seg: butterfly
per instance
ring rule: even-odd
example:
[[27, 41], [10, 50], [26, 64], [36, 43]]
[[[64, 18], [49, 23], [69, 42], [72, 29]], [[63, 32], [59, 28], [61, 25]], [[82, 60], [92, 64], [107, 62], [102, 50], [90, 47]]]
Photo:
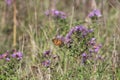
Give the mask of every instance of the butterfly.
[[54, 38], [53, 40], [52, 38], [52, 43], [53, 41], [54, 45], [58, 46], [62, 46], [63, 45], [63, 41], [62, 40], [58, 38]]

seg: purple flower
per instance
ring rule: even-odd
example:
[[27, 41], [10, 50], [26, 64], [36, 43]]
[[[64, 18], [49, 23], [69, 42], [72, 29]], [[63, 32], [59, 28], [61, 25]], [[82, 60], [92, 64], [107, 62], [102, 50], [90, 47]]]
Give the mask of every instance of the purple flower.
[[61, 13], [57, 10], [53, 10], [53, 13], [55, 16], [59, 16], [60, 14]]
[[92, 11], [88, 14], [89, 19], [90, 18], [97, 17], [98, 18], [102, 16], [100, 10], [96, 9]]
[[51, 51], [49, 50], [48, 50], [44, 52], [43, 55], [44, 57], [45, 55], [45, 57], [50, 55]]
[[94, 10], [94, 12], [95, 16], [100, 17], [102, 16], [100, 10]]
[[71, 37], [75, 30], [73, 27], [68, 33], [67, 32], [66, 38], [71, 38]]
[[56, 35], [58, 36], [56, 38], [62, 41], [63, 43], [64, 41], [64, 37], [60, 35]]
[[88, 32], [91, 33], [95, 30], [92, 29], [89, 29]]
[[46, 16], [49, 16], [50, 12], [49, 14], [49, 10], [48, 9], [45, 13]]
[[64, 43], [66, 44], [70, 44], [72, 41], [72, 39], [67, 37], [65, 37], [65, 39]]
[[89, 53], [93, 53], [95, 51], [93, 49], [89, 49]]
[[92, 38], [89, 42], [90, 45], [95, 45], [96, 43], [96, 38]]
[[75, 26], [74, 28], [74, 32], [81, 32], [81, 33], [83, 37], [87, 35], [87, 34], [91, 32], [90, 30], [83, 26], [79, 25], [80, 26]]
[[12, 55], [13, 58], [18, 58], [16, 59], [21, 60], [23, 56], [24, 55], [20, 52], [14, 52]]
[[95, 53], [98, 53], [99, 49], [103, 46], [100, 44], [98, 45], [94, 45], [93, 48]]
[[5, 0], [5, 1], [7, 5], [11, 5], [12, 4], [12, 0]]
[[77, 32], [77, 31], [82, 33], [82, 35], [87, 35], [85, 34], [89, 33], [89, 29], [86, 28], [86, 27], [79, 25], [81, 26], [76, 26], [75, 28], [75, 32]]
[[84, 53], [83, 52], [82, 57], [87, 57], [87, 55], [88, 54]]
[[1, 60], [3, 58], [1, 54], [0, 57]]
[[94, 53], [95, 51], [96, 53], [99, 51], [99, 47], [97, 47], [94, 49]]
[[84, 53], [82, 55], [82, 63], [85, 64], [87, 59], [87, 55], [88, 54]]
[[66, 14], [64, 12], [60, 11], [60, 13], [59, 17], [62, 19], [66, 19]]
[[6, 52], [0, 55], [0, 59], [1, 59], [5, 58], [9, 56], [9, 54], [10, 53]]
[[72, 38], [71, 40], [72, 35], [76, 32], [80, 32], [80, 33], [82, 36], [83, 37], [87, 35], [89, 33], [93, 32], [93, 30], [92, 29], [88, 29], [85, 27], [81, 25], [77, 25], [79, 26], [76, 26], [70, 29], [70, 31], [66, 34], [65, 39], [65, 43], [68, 44], [66, 43], [71, 43], [72, 42]]
[[6, 61], [10, 61], [10, 57], [9, 59], [7, 56]]
[[76, 26], [74, 27], [75, 31], [82, 31], [86, 29], [84, 26], [78, 25], [80, 26]]
[[72, 41], [71, 37], [74, 32], [74, 28], [73, 28], [66, 34], [65, 38], [65, 42], [64, 40], [65, 44], [70, 44]]
[[45, 13], [47, 16], [52, 15], [52, 16], [57, 18], [66, 19], [66, 14], [64, 12], [53, 9], [51, 10], [47, 10]]
[[71, 37], [74, 32], [81, 31], [83, 30], [83, 26], [76, 26], [71, 29], [70, 30], [66, 36], [66, 38], [71, 38]]
[[42, 65], [46, 67], [49, 67], [50, 64], [50, 60], [46, 60], [42, 62]]

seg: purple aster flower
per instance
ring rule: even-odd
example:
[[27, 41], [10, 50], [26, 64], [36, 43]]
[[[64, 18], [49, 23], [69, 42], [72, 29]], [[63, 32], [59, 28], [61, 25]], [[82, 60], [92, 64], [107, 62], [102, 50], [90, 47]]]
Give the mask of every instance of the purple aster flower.
[[98, 53], [99, 49], [103, 46], [100, 44], [98, 45], [94, 45], [93, 48], [95, 53]]
[[88, 32], [91, 33], [95, 30], [92, 29], [89, 29]]
[[75, 29], [75, 31], [78, 31], [84, 33], [82, 34], [87, 33], [90, 31], [86, 28], [86, 27], [79, 25], [81, 26], [76, 26]]
[[81, 26], [76, 26], [75, 28], [75, 32], [81, 32], [81, 33], [83, 37], [87, 35], [89, 32], [90, 34], [90, 30], [85, 27], [80, 25]]
[[95, 16], [100, 17], [102, 16], [100, 10], [96, 10], [98, 9], [94, 10], [94, 12]]
[[66, 36], [66, 38], [71, 38], [71, 37], [74, 32], [81, 31], [82, 30], [82, 26], [76, 26], [71, 29], [70, 30]]
[[83, 37], [87, 35], [89, 33], [87, 31], [83, 31], [82, 34]]
[[91, 18], [95, 16], [94, 13], [95, 12], [90, 12], [88, 15], [89, 18]]
[[46, 16], [49, 16], [50, 12], [49, 14], [49, 10], [48, 9], [45, 13]]
[[64, 12], [53, 9], [51, 10], [47, 10], [45, 13], [48, 17], [50, 14], [54, 17], [64, 19], [66, 19], [66, 14]]
[[86, 29], [84, 26], [78, 25], [79, 26], [75, 26], [74, 29], [75, 33], [77, 31], [81, 31], [80, 32]]
[[9, 56], [9, 54], [10, 53], [6, 52], [0, 55], [0, 59], [1, 59], [5, 58]]
[[66, 14], [64, 12], [60, 11], [60, 13], [59, 17], [61, 17], [61, 19], [66, 19]]
[[12, 0], [5, 0], [5, 1], [7, 5], [11, 5], [12, 4]]
[[97, 47], [94, 49], [94, 53], [95, 51], [96, 53], [99, 51], [99, 47]]
[[97, 38], [92, 38], [91, 41], [95, 41], [96, 39]]
[[84, 53], [83, 52], [82, 57], [87, 57], [87, 55], [88, 54]]
[[82, 27], [80, 26], [75, 26], [74, 29], [74, 31], [81, 31]]
[[7, 56], [6, 61], [10, 61], [10, 57], [9, 59]]
[[53, 10], [53, 14], [56, 16], [59, 16], [60, 15], [60, 11], [56, 10]]
[[14, 58], [16, 58], [16, 53], [13, 53], [12, 56]]
[[89, 53], [93, 53], [95, 51], [93, 49], [89, 49]]
[[44, 57], [45, 55], [45, 57], [50, 55], [51, 51], [49, 50], [48, 50], [44, 52], [43, 55]]
[[65, 39], [64, 43], [65, 41], [65, 44], [68, 44], [72, 42], [72, 41], [71, 37], [75, 30], [73, 27], [71, 30], [70, 28], [70, 31], [66, 34]]
[[13, 58], [18, 58], [16, 59], [21, 60], [23, 56], [24, 55], [20, 52], [14, 52], [12, 55]]
[[60, 35], [56, 35], [58, 36], [56, 38], [62, 41], [63, 43], [64, 41], [64, 37]]
[[1, 54], [0, 57], [1, 60], [3, 58]]
[[72, 39], [67, 37], [65, 37], [65, 39], [64, 43], [66, 44], [70, 44], [72, 41]]
[[42, 62], [42, 65], [46, 67], [49, 67], [50, 65], [50, 60], [46, 60]]
[[93, 31], [92, 29], [88, 29], [85, 27], [81, 25], [77, 26], [76, 26], [71, 29], [70, 30], [67, 34], [65, 38], [65, 43], [70, 43], [72, 41], [71, 37], [73, 33], [78, 32], [80, 32], [81, 33], [83, 37], [87, 35], [89, 33]]
[[91, 38], [91, 40], [89, 42], [90, 45], [95, 45], [96, 43], [96, 38]]
[[89, 19], [90, 18], [97, 17], [98, 18], [102, 16], [100, 10], [96, 9], [94, 10], [88, 14]]
[[75, 31], [75, 29], [73, 27], [68, 33], [66, 36], [66, 38], [71, 38], [71, 36]]
[[87, 59], [87, 55], [88, 54], [84, 53], [82, 55], [82, 63], [85, 64]]

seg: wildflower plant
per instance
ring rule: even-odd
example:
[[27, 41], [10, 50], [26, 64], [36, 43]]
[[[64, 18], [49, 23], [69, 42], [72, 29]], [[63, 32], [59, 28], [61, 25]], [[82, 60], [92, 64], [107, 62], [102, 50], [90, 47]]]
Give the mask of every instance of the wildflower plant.
[[[101, 11], [106, 14], [101, 19], [102, 15], [99, 9], [98, 10], [96, 5], [92, 2], [85, 1], [79, 4], [80, 0], [72, 0], [68, 1], [68, 0], [63, 1], [51, 0], [43, 0], [45, 1], [37, 0], [22, 0], [24, 1], [16, 0], [0, 0], [1, 7], [0, 12], [1, 22], [1, 26], [0, 35], [1, 45], [0, 43], [1, 48], [0, 57], [0, 65], [1, 63], [0, 72], [0, 80], [93, 80], [111, 80], [109, 79], [119, 80], [119, 78], [115, 78], [118, 76], [117, 61], [118, 48], [119, 38], [117, 38], [119, 30], [117, 24], [115, 23], [119, 21], [118, 17], [119, 11], [116, 6], [111, 14], [114, 16], [108, 15], [110, 7], [106, 5], [106, 1], [101, 2], [100, 0], [96, 1]], [[19, 48], [26, 53], [24, 54], [20, 51], [16, 50], [10, 51], [5, 51], [14, 48], [15, 49]], [[91, 10], [87, 16], [84, 14]], [[50, 9], [45, 12], [45, 8]], [[83, 4], [89, 4], [87, 7]], [[91, 5], [90, 9], [86, 8]], [[13, 41], [14, 46], [10, 43]], [[17, 27], [17, 35], [15, 28]], [[81, 19], [86, 18], [85, 21]], [[79, 8], [75, 7], [79, 5]], [[12, 30], [15, 32], [12, 34]], [[3, 34], [7, 32], [9, 34]], [[14, 29], [11, 28], [14, 27]], [[13, 40], [12, 38], [13, 35]]]
[[6, 53], [0, 54], [0, 60], [4, 60], [3, 59], [7, 61], [11, 61], [9, 60], [14, 59], [21, 60], [23, 57], [23, 53], [19, 51], [13, 50], [13, 51], [12, 55], [9, 51], [4, 52]]
[[[62, 55], [66, 55], [67, 58], [67, 56], [76, 57], [81, 57], [81, 63], [86, 63], [86, 61], [98, 53], [100, 48], [102, 47], [100, 43], [99, 45], [96, 41], [95, 34], [97, 32], [95, 32], [97, 28], [96, 29], [97, 23], [94, 22], [93, 25], [91, 25], [85, 26], [81, 24], [85, 22], [83, 20], [83, 22], [79, 24], [79, 21], [72, 22], [74, 23], [72, 24], [76, 26], [73, 26], [68, 32], [68, 28], [69, 26], [67, 25], [67, 21], [64, 17], [64, 20], [61, 20], [59, 16], [59, 18], [57, 17], [59, 19], [55, 19], [57, 26], [61, 27], [60, 30], [61, 35], [58, 35], [57, 35], [55, 39], [52, 40], [54, 40], [53, 43], [58, 46], [59, 45], [62, 45], [62, 47], [60, 46], [61, 50], [64, 53], [64, 49], [66, 49], [71, 53], [67, 54], [61, 54]], [[88, 17], [92, 19], [92, 20], [96, 20], [100, 17], [102, 16], [100, 11], [96, 9], [97, 10], [94, 10], [88, 14]], [[53, 9], [54, 14], [55, 16], [55, 12]], [[61, 36], [62, 34], [64, 36]], [[61, 37], [59, 38], [58, 38], [59, 36]], [[56, 12], [58, 13], [57, 10]], [[97, 53], [95, 54], [92, 53]], [[62, 30], [63, 29], [65, 30]]]
[[81, 25], [80, 26], [76, 26], [71, 29], [67, 34], [65, 38], [66, 43], [65, 41], [66, 45], [69, 45], [69, 48], [71, 52], [71, 55], [79, 55], [88, 50], [88, 43], [91, 38], [92, 38], [94, 33], [92, 29], [88, 29], [85, 27]]
[[59, 56], [57, 54], [53, 54], [52, 50], [47, 50], [43, 52], [42, 59], [42, 63], [41, 61], [42, 66], [46, 68], [50, 68], [55, 67], [56, 63], [57, 65], [59, 61]]
[[[0, 60], [2, 69], [1, 67], [0, 70], [2, 73], [0, 76], [1, 80], [2, 79], [8, 80], [12, 75], [17, 75], [17, 71], [21, 65], [21, 59], [23, 59], [23, 53], [19, 51], [15, 50], [11, 51], [6, 51], [5, 53], [1, 54], [0, 55]], [[14, 78], [17, 79], [17, 77]], [[6, 78], [6, 76], [7, 76], [7, 77]]]
[[[78, 58], [81, 57], [81, 63], [85, 64], [86, 62], [87, 64], [87, 60], [91, 61], [92, 62], [93, 59], [96, 59], [99, 51], [102, 46], [102, 45], [97, 43], [96, 40], [94, 33], [94, 30], [92, 28], [86, 27], [82, 25], [76, 25], [78, 26], [73, 27], [67, 32], [65, 36], [60, 36], [59, 34], [56, 38], [57, 39], [58, 39], [58, 43], [60, 41], [61, 41], [61, 45], [63, 45], [58, 47], [60, 47], [62, 52], [63, 52], [63, 54], [60, 54], [67, 57], [68, 57], [70, 56], [74, 58]], [[64, 52], [64, 48], [66, 50], [66, 48], [69, 52], [69, 54], [64, 53], [66, 52], [65, 50]], [[59, 38], [59, 36], [61, 37], [59, 39], [58, 36]], [[57, 42], [56, 40], [56, 45], [57, 43]], [[92, 60], [91, 59], [92, 57]], [[63, 61], [64, 63], [64, 60]]]

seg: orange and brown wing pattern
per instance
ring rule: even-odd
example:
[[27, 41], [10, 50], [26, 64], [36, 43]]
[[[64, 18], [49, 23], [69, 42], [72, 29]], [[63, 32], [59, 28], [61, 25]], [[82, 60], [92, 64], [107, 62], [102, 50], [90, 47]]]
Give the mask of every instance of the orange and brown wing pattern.
[[57, 38], [53, 38], [55, 39], [52, 39], [52, 42], [55, 44], [53, 45], [60, 46], [63, 44], [63, 41]]

